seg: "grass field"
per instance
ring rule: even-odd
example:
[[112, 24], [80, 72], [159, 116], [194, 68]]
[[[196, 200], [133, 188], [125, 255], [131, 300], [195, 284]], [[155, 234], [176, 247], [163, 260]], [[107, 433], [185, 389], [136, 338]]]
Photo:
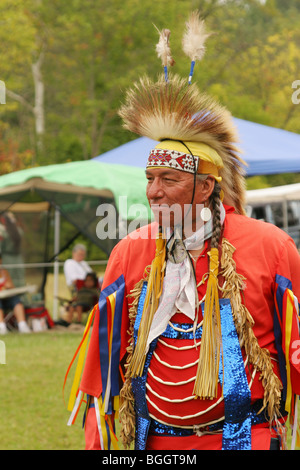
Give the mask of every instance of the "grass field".
[[[75, 365], [71, 370], [70, 377], [67, 383], [64, 402], [62, 392], [65, 374], [76, 350], [82, 338], [82, 332], [76, 332], [65, 329], [61, 331], [53, 329], [42, 333], [34, 333], [26, 335], [21, 335], [16, 332], [0, 337], [0, 341], [4, 341], [6, 353], [6, 364], [0, 364], [0, 450], [79, 450], [84, 449], [85, 442], [82, 427], [82, 413], [80, 413], [75, 424], [70, 427], [66, 425], [70, 415], [66, 407], [75, 369]], [[53, 275], [49, 272], [46, 288], [46, 306], [52, 315], [53, 283]], [[59, 275], [59, 296], [69, 298], [69, 292], [66, 285], [63, 273]]]
[[[6, 353], [6, 364], [0, 364], [0, 450], [84, 450], [84, 432], [81, 427], [83, 410], [82, 408], [75, 424], [70, 427], [66, 425], [70, 415], [67, 410], [63, 398], [62, 391], [65, 374], [71, 360], [82, 337], [82, 333], [51, 330], [43, 333], [34, 333], [27, 335], [20, 335], [15, 332], [0, 338], [5, 343]], [[65, 399], [67, 403], [75, 367], [73, 366], [66, 388]], [[288, 441], [290, 445], [290, 436]]]
[[[62, 389], [66, 370], [81, 339], [83, 333], [65, 332], [50, 330], [44, 333], [21, 335], [14, 333], [5, 336], [0, 339], [4, 341], [6, 350], [6, 364], [0, 364], [0, 450], [80, 450], [84, 448], [84, 433], [81, 427], [81, 415], [72, 427], [66, 426], [70, 414], [67, 410], [62, 395]], [[71, 375], [66, 390], [66, 403], [71, 385]]]
[[6, 364], [0, 364], [0, 450], [84, 450], [84, 432], [81, 427], [83, 410], [82, 408], [75, 424], [70, 427], [66, 425], [70, 415], [66, 408], [75, 368], [74, 365], [67, 383], [64, 403], [62, 391], [65, 374], [82, 337], [82, 332], [76, 332], [68, 330], [57, 330], [53, 329], [42, 333], [34, 333], [26, 335], [11, 333], [0, 338], [4, 342], [6, 351]]

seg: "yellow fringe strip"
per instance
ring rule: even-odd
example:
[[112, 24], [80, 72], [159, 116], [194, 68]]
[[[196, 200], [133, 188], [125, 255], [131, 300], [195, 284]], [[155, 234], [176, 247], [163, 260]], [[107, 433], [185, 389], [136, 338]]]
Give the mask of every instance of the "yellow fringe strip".
[[[96, 398], [97, 402], [97, 407], [96, 414], [98, 422], [98, 427], [101, 443], [101, 447], [103, 444], [103, 450], [110, 450], [109, 445], [109, 437], [111, 442], [111, 447], [115, 450], [119, 450], [118, 440], [115, 433], [113, 428], [114, 424], [114, 419], [112, 415], [105, 415], [103, 403], [101, 395], [99, 398]], [[108, 430], [107, 428], [108, 425]]]
[[285, 410], [290, 414], [291, 414], [293, 406], [292, 407], [293, 395], [291, 380], [290, 363], [289, 355], [291, 338], [292, 328], [293, 319], [294, 305], [293, 293], [289, 290], [288, 291], [287, 301], [286, 308], [286, 323], [285, 346], [285, 355], [287, 375], [287, 390], [286, 395]]
[[137, 339], [137, 343], [129, 366], [131, 375], [133, 377], [142, 375], [144, 367], [147, 352], [146, 349], [146, 345], [154, 315], [158, 307], [159, 301], [162, 291], [165, 266], [166, 248], [166, 240], [162, 237], [162, 233], [160, 232], [156, 240], [156, 250], [154, 259], [151, 265], [151, 269], [149, 277], [147, 290], [144, 307]]
[[89, 333], [95, 314], [97, 306], [95, 306], [89, 315], [87, 323], [84, 331], [83, 338], [67, 371], [64, 384], [65, 385], [70, 368], [74, 361], [76, 356], [79, 351], [79, 355], [76, 369], [67, 407], [68, 411], [72, 411], [74, 407], [75, 402], [78, 391], [80, 381], [84, 363], [85, 357], [86, 352], [89, 340]]
[[197, 373], [195, 382], [194, 391], [195, 396], [201, 399], [212, 399], [217, 397], [218, 387], [218, 379], [220, 355], [221, 343], [221, 324], [219, 303], [218, 284], [219, 253], [217, 248], [212, 248], [208, 254], [210, 258], [209, 273], [204, 310], [203, 327], [199, 360]]
[[254, 322], [252, 317], [242, 301], [242, 292], [245, 287], [245, 278], [241, 275], [236, 273], [236, 264], [233, 258], [235, 249], [226, 238], [222, 240], [221, 274], [224, 276], [225, 281], [224, 285], [221, 289], [225, 298], [229, 298], [231, 302], [233, 317], [240, 342], [241, 347], [244, 347], [250, 363], [254, 365], [261, 372], [260, 377], [264, 390], [264, 395], [263, 406], [259, 413], [266, 408], [271, 421], [277, 421], [280, 416], [280, 403], [282, 386], [280, 381], [274, 372], [269, 351], [260, 347], [252, 329]]

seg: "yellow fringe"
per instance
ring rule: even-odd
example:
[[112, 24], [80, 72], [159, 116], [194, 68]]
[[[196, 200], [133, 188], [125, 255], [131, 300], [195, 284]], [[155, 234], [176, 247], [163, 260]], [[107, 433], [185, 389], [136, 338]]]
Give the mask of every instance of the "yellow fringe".
[[[245, 278], [236, 272], [236, 266], [233, 256], [235, 248], [224, 238], [222, 244], [221, 270], [219, 274], [223, 275], [225, 282], [223, 287], [218, 286], [218, 270], [219, 262], [218, 251], [215, 247], [209, 252], [210, 260], [210, 269], [205, 303], [202, 339], [199, 362], [195, 384], [194, 394], [201, 398], [212, 398], [216, 396], [221, 345], [221, 332], [218, 287], [221, 291], [224, 298], [229, 298], [231, 302], [233, 317], [240, 342], [249, 358], [249, 362], [255, 366], [261, 373], [260, 377], [264, 390], [264, 397], [263, 406], [260, 412], [266, 409], [270, 418], [270, 422], [275, 421], [282, 435], [285, 427], [278, 423], [282, 384], [273, 370], [269, 351], [260, 347], [252, 329], [254, 322], [252, 317], [242, 301], [243, 290], [245, 289]], [[120, 394], [121, 404], [120, 408], [121, 438], [124, 448], [128, 448], [135, 437], [135, 423], [134, 400], [131, 385], [131, 379], [134, 369], [131, 365], [133, 357], [133, 330], [140, 294], [144, 280], [149, 276], [147, 295], [149, 303], [154, 299], [148, 294], [153, 290], [149, 288], [151, 277], [151, 284], [160, 295], [162, 289], [165, 249], [160, 242], [157, 243], [156, 256], [161, 258], [161, 262], [154, 260], [151, 266], [150, 274], [146, 273], [145, 278], [138, 282], [130, 295], [133, 299], [130, 310], [130, 343], [127, 349], [128, 354], [126, 367], [125, 382]], [[146, 318], [150, 329], [152, 318], [145, 316], [146, 310], [144, 309], [142, 320]], [[145, 357], [145, 349], [141, 351], [143, 360], [142, 373]], [[153, 316], [156, 311], [151, 303]], [[141, 322], [140, 330], [144, 327]], [[144, 334], [147, 340], [148, 334]], [[160, 281], [158, 278], [161, 272]], [[159, 297], [157, 297], [157, 306]]]
[[217, 248], [212, 248], [208, 254], [210, 258], [209, 273], [204, 310], [203, 326], [201, 343], [200, 354], [197, 372], [194, 389], [195, 396], [201, 399], [212, 399], [217, 397], [218, 387], [218, 379], [221, 343], [221, 324], [219, 303], [218, 284], [219, 253]]
[[252, 317], [242, 301], [242, 292], [245, 287], [245, 278], [241, 275], [236, 273], [236, 264], [233, 258], [235, 249], [226, 238], [222, 240], [221, 274], [224, 276], [225, 282], [222, 289], [223, 297], [229, 298], [231, 302], [233, 317], [240, 342], [241, 348], [243, 346], [251, 364], [252, 364], [261, 372], [260, 377], [264, 390], [264, 395], [263, 406], [259, 413], [266, 408], [270, 419], [270, 423], [280, 417], [280, 403], [282, 386], [280, 381], [274, 372], [269, 351], [260, 347], [252, 329], [254, 322]]
[[163, 237], [160, 231], [156, 240], [156, 248], [155, 257], [152, 263], [149, 277], [147, 290], [143, 312], [136, 345], [129, 367], [130, 367], [130, 373], [132, 377], [141, 376], [143, 372], [146, 355], [146, 345], [154, 315], [158, 307], [159, 301], [162, 291], [165, 266], [166, 248], [166, 241]]

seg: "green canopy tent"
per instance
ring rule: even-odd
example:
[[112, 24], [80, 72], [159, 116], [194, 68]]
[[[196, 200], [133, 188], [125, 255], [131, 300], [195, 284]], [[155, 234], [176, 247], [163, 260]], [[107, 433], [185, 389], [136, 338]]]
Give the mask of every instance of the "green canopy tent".
[[0, 201], [5, 200], [8, 195], [13, 195], [14, 200], [19, 199], [18, 194], [23, 192], [35, 190], [39, 193], [44, 195], [59, 192], [66, 194], [87, 194], [106, 199], [114, 199], [117, 207], [120, 210], [122, 218], [127, 219], [128, 213], [124, 209], [125, 205], [118, 206], [120, 197], [126, 197], [128, 202], [127, 209], [134, 204], [147, 204], [145, 193], [146, 181], [143, 169], [124, 165], [101, 163], [91, 160], [81, 162], [74, 162], [33, 168], [11, 173], [0, 177]]
[[[5, 214], [12, 212], [23, 221], [23, 260], [25, 265], [41, 262], [45, 265], [54, 262], [54, 291], [57, 292], [58, 272], [57, 256], [80, 234], [84, 235], [100, 248], [108, 256], [111, 250], [118, 240], [127, 234], [128, 224], [134, 219], [139, 218], [140, 224], [150, 219], [151, 215], [145, 193], [146, 185], [146, 179], [143, 169], [123, 165], [102, 163], [91, 160], [81, 162], [73, 162], [34, 168], [11, 173], [0, 177], [0, 245], [1, 243], [1, 228]], [[62, 241], [60, 235], [60, 226], [63, 218], [74, 227], [75, 231], [69, 239]], [[53, 251], [49, 253], [49, 237], [53, 242]]]

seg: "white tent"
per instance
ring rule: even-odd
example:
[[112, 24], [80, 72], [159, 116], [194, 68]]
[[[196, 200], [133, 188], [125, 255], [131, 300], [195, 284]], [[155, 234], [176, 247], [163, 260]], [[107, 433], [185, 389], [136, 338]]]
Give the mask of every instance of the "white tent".
[[299, 249], [300, 247], [300, 183], [294, 184], [281, 186], [247, 191], [246, 207], [246, 211], [249, 216], [265, 220], [265, 221], [273, 223], [288, 233], [294, 240]]
[[287, 185], [268, 188], [259, 189], [255, 190], [247, 190], [247, 203], [250, 204], [260, 203], [261, 204], [271, 202], [279, 202], [284, 200], [289, 201], [300, 200], [300, 183], [296, 183], [298, 184], [293, 184]]

